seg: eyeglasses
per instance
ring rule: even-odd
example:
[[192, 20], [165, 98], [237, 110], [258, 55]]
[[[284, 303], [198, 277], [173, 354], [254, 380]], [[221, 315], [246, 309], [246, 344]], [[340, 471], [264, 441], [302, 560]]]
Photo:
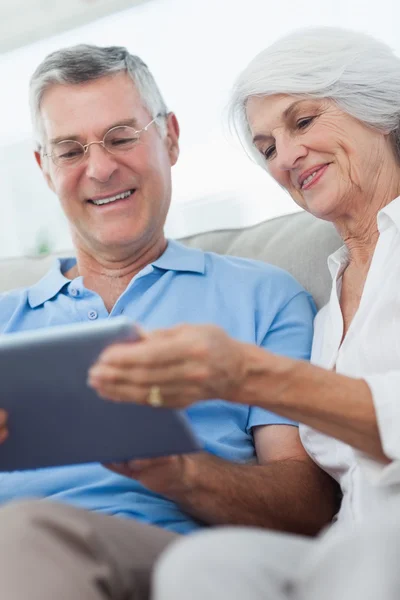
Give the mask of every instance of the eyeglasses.
[[153, 120], [140, 130], [136, 130], [132, 127], [128, 126], [117, 126], [112, 128], [105, 133], [102, 141], [94, 141], [84, 145], [75, 140], [64, 140], [56, 143], [50, 153], [43, 153], [43, 155], [51, 158], [55, 165], [62, 167], [76, 166], [82, 162], [86, 155], [90, 146], [95, 144], [99, 144], [108, 152], [116, 155], [125, 153], [137, 146], [140, 140], [140, 134], [148, 129], [161, 115], [157, 115]]

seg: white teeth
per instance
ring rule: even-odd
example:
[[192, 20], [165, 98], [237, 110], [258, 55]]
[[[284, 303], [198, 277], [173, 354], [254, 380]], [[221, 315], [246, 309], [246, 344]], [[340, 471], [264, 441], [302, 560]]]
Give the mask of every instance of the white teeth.
[[303, 181], [302, 186], [303, 187], [309, 183], [314, 177], [318, 171], [319, 169], [310, 175]]
[[101, 205], [110, 203], [120, 199], [124, 199], [130, 196], [132, 192], [130, 190], [107, 198], [104, 198], [100, 200], [92, 200], [93, 203], [98, 206]]

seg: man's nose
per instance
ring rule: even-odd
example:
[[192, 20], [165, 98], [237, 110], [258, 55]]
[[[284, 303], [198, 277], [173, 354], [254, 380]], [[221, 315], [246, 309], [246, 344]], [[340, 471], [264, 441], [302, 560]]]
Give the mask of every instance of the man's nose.
[[116, 171], [118, 166], [116, 157], [105, 149], [102, 144], [98, 143], [90, 145], [87, 149], [85, 158], [86, 162], [86, 172], [89, 177], [103, 183], [108, 182], [115, 171]]

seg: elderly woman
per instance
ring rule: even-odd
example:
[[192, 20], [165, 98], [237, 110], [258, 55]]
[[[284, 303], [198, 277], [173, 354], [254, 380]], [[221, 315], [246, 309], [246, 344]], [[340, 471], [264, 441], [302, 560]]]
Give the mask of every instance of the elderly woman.
[[398, 552], [400, 548], [400, 506], [395, 506], [400, 494], [400, 60], [383, 44], [367, 36], [338, 29], [324, 28], [295, 32], [262, 51], [241, 74], [234, 89], [230, 113], [245, 147], [279, 184], [289, 192], [297, 204], [315, 216], [333, 222], [345, 245], [328, 260], [333, 283], [329, 304], [316, 317], [312, 364], [270, 354], [261, 349], [237, 342], [214, 327], [182, 327], [150, 334], [134, 348], [116, 346], [106, 351], [91, 373], [91, 383], [102, 395], [112, 398], [182, 407], [201, 399], [223, 398], [232, 402], [255, 404], [300, 422], [302, 442], [313, 460], [340, 483], [344, 498], [335, 525], [315, 539], [250, 529], [229, 529], [206, 532], [177, 543], [165, 556], [157, 571], [155, 591], [156, 599], [294, 599], [320, 600], [397, 599], [400, 595]]

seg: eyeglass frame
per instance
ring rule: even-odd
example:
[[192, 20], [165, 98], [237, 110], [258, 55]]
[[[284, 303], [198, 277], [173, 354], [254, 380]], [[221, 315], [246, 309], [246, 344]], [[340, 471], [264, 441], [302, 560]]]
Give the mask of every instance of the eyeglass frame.
[[[104, 140], [108, 134], [116, 129], [123, 127], [129, 128], [133, 130], [134, 134], [138, 135], [138, 141], [139, 141], [141, 133], [148, 130], [148, 129], [157, 119], [166, 115], [159, 113], [144, 127], [139, 130], [134, 130], [134, 128], [127, 125], [117, 125], [107, 130], [103, 137], [102, 141], [93, 141], [86, 144], [83, 144], [77, 140], [72, 140], [68, 139], [62, 140], [56, 143], [55, 146], [57, 146], [64, 143], [71, 142], [78, 144], [83, 148], [83, 154], [81, 158], [75, 163], [66, 163], [62, 166], [68, 167], [72, 167], [80, 165], [87, 155], [90, 146], [96, 144], [101, 145], [105, 151], [113, 155], [133, 150], [133, 147], [125, 150], [121, 150], [116, 152], [113, 152], [106, 147], [104, 143]], [[45, 156], [51, 159], [55, 165], [60, 167], [61, 165], [57, 163], [54, 159], [53, 153], [47, 153], [43, 152], [42, 154], [43, 158]]]

